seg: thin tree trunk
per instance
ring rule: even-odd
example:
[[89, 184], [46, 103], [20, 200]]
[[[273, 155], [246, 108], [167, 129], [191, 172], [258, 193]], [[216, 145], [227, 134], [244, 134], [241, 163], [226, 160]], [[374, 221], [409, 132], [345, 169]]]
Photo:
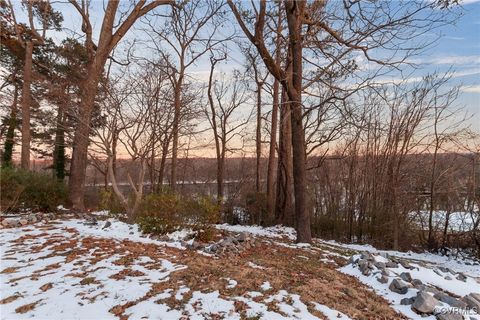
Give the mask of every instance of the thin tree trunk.
[[[273, 98], [271, 118], [270, 143], [269, 148], [269, 155], [267, 171], [267, 214], [268, 223], [272, 223], [275, 218], [275, 165], [276, 145], [277, 135], [278, 119], [279, 97], [279, 89], [280, 83], [276, 78], [273, 85]], [[276, 48], [275, 60], [277, 65], [281, 65], [281, 42], [282, 18], [280, 4], [279, 7], [277, 25]]]
[[289, 105], [286, 101], [286, 94], [282, 87], [282, 100], [280, 110], [281, 111], [280, 118], [279, 149], [278, 153], [277, 176], [277, 181], [275, 205], [275, 219], [277, 223], [289, 226], [294, 226], [295, 223], [293, 207], [293, 190], [292, 155], [291, 122], [290, 118], [291, 114]]
[[11, 108], [10, 117], [9, 117], [7, 133], [5, 138], [4, 151], [2, 155], [2, 167], [8, 167], [12, 166], [12, 159], [14, 143], [16, 124], [17, 126], [17, 115], [18, 93], [18, 88], [15, 84], [14, 90], [13, 101]]
[[32, 68], [33, 42], [30, 40], [26, 41], [25, 54], [25, 59], [23, 73], [22, 105], [22, 130], [21, 163], [21, 168], [25, 170], [30, 170], [30, 147], [31, 141], [30, 124], [31, 102], [31, 90], [32, 72]]
[[256, 186], [256, 191], [258, 194], [261, 190], [260, 181], [261, 177], [260, 173], [261, 167], [261, 147], [262, 149], [261, 142], [261, 117], [262, 107], [261, 105], [262, 101], [261, 96], [262, 92], [262, 87], [263, 83], [258, 78], [257, 72], [255, 78], [257, 85], [257, 106], [256, 129], [256, 180], [255, 178]]
[[179, 127], [181, 111], [181, 94], [183, 82], [183, 75], [181, 74], [178, 79], [175, 85], [174, 91], [174, 106], [175, 110], [174, 111], [173, 127], [172, 157], [171, 170], [170, 185], [171, 191], [175, 193], [176, 192], [177, 178], [178, 154]]
[[58, 108], [56, 128], [55, 139], [54, 154], [53, 152], [55, 174], [56, 178], [63, 181], [65, 177], [65, 116], [64, 107], [65, 109], [64, 101], [60, 101]]

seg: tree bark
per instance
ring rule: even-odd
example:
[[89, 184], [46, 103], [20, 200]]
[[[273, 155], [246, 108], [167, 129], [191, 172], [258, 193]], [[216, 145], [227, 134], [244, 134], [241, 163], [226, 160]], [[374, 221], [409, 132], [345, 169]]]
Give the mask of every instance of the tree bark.
[[291, 114], [289, 105], [286, 101], [286, 93], [282, 88], [282, 96], [280, 110], [280, 122], [279, 143], [277, 172], [277, 180], [275, 206], [275, 219], [277, 223], [293, 227], [295, 224], [293, 205], [293, 196], [292, 149], [291, 126]]
[[171, 190], [174, 194], [176, 192], [177, 178], [178, 154], [179, 127], [180, 118], [181, 112], [181, 93], [183, 81], [183, 75], [180, 75], [175, 85], [174, 92], [174, 115], [173, 124], [172, 131], [173, 129], [172, 154], [171, 170], [170, 185]]
[[21, 143], [22, 141], [21, 152], [21, 168], [25, 170], [30, 170], [30, 148], [31, 140], [30, 123], [31, 101], [31, 92], [32, 70], [33, 40], [28, 40], [25, 44], [25, 59], [23, 73], [22, 103], [22, 136]]
[[296, 241], [300, 243], [311, 243], [310, 214], [307, 210], [306, 204], [306, 183], [306, 160], [305, 135], [303, 121], [302, 86], [302, 65], [303, 61], [302, 52], [303, 47], [302, 40], [302, 22], [306, 1], [299, 1], [289, 0], [285, 2], [289, 34], [289, 43], [292, 53], [292, 70], [291, 85], [287, 85], [287, 92], [290, 101], [292, 112], [292, 139], [293, 161], [294, 188], [295, 196], [295, 208], [297, 237]]
[[96, 68], [93, 63], [89, 69], [88, 76], [82, 86], [81, 93], [81, 100], [79, 108], [77, 123], [74, 136], [72, 156], [69, 181], [69, 196], [73, 209], [80, 210], [85, 210], [83, 195], [84, 195], [84, 187], [87, 163], [87, 154], [89, 142], [90, 127], [91, 117], [93, 109], [99, 81], [102, 73], [104, 64], [99, 64], [103, 67]]
[[[273, 98], [271, 118], [270, 143], [269, 148], [269, 154], [267, 172], [267, 215], [268, 223], [272, 223], [275, 219], [275, 161], [277, 138], [278, 117], [280, 82], [275, 78], [273, 86]], [[281, 42], [282, 18], [280, 5], [279, 4], [278, 18], [277, 23], [276, 48], [275, 61], [279, 66], [281, 63]]]

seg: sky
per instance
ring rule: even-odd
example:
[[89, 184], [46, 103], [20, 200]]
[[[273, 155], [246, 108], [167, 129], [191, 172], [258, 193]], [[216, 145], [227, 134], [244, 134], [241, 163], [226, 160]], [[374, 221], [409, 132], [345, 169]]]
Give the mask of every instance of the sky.
[[[464, 0], [460, 2], [463, 9], [463, 15], [452, 25], [448, 25], [437, 30], [441, 35], [437, 43], [422, 54], [415, 57], [410, 61], [415, 63], [420, 67], [412, 73], [406, 72], [403, 76], [408, 75], [413, 82], [425, 75], [434, 72], [444, 73], [450, 71], [452, 76], [449, 86], [460, 86], [460, 93], [456, 102], [459, 107], [464, 107], [470, 127], [476, 131], [480, 131], [480, 0]], [[81, 36], [82, 34], [79, 28], [81, 22], [79, 14], [73, 9], [72, 5], [64, 1], [54, 1], [54, 6], [61, 11], [64, 17], [64, 25], [65, 29], [60, 32], [53, 32], [49, 35], [58, 41], [68, 36]], [[94, 30], [99, 30], [103, 16], [103, 8], [104, 2], [100, 0], [93, 0], [90, 12]], [[242, 56], [238, 49], [232, 49], [229, 61], [220, 66], [221, 71], [229, 72], [236, 68], [242, 68], [243, 60]], [[200, 80], [205, 81], [209, 71], [209, 64], [204, 60], [191, 68], [189, 73]], [[139, 40], [145, 40], [141, 29], [145, 26], [138, 22], [125, 38], [126, 41]], [[386, 78], [392, 80], [400, 79], [402, 76], [398, 74], [393, 74]], [[231, 33], [228, 27], [219, 31], [223, 33]], [[21, 12], [17, 19], [22, 20]], [[13, 0], [18, 2], [14, 5], [19, 5], [19, 0]], [[165, 12], [166, 8], [159, 9]]]

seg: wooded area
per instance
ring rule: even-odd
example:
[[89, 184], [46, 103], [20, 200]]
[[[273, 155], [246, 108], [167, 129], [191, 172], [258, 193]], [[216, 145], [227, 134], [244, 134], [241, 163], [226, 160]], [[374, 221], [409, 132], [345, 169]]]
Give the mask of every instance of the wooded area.
[[[220, 208], [220, 221], [267, 226], [279, 224], [296, 228], [297, 242], [312, 243], [312, 235], [352, 242], [372, 243], [380, 247], [398, 249], [425, 248], [435, 251], [456, 247], [480, 253], [479, 129], [466, 124], [470, 115], [457, 102], [459, 87], [451, 84], [452, 72], [435, 72], [414, 80], [408, 73], [422, 68], [413, 62], [416, 56], [432, 48], [441, 35], [434, 32], [455, 22], [463, 12], [456, 0], [416, 1], [403, 5], [395, 1], [263, 1], [254, 2], [209, 0], [176, 2], [171, 0], [105, 1], [70, 0], [60, 5], [46, 0], [0, 1], [1, 31], [1, 107], [2, 173], [16, 166], [23, 170], [45, 172], [67, 186], [69, 207], [79, 212], [86, 211], [85, 196], [96, 182], [94, 193], [105, 192], [104, 196], [121, 208], [130, 223], [137, 222], [152, 195], [210, 196]], [[69, 9], [80, 21], [75, 30], [67, 30], [64, 12]], [[204, 185], [192, 192], [182, 187], [186, 183]], [[31, 158], [42, 159], [42, 170], [35, 169]], [[238, 219], [238, 210], [245, 211], [248, 219]], [[2, 210], [13, 209], [2, 200]], [[205, 186], [214, 182], [214, 191]]]

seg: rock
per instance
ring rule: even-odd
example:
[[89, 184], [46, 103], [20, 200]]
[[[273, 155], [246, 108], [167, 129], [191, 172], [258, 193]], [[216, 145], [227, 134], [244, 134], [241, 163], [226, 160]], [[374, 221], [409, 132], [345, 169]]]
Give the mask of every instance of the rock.
[[480, 293], [470, 293], [471, 296], [478, 301], [480, 301]]
[[443, 277], [443, 274], [440, 272], [441, 271], [435, 268], [432, 270], [438, 275], [442, 277]]
[[203, 245], [196, 241], [194, 241], [190, 244], [187, 244], [187, 248], [189, 249], [196, 250], [203, 249]]
[[456, 279], [461, 281], [466, 282], [467, 278], [467, 276], [465, 274], [461, 273], [459, 273], [456, 278]]
[[480, 310], [480, 301], [475, 298], [474, 295], [476, 294], [472, 294], [471, 292], [471, 294], [464, 296], [462, 300], [466, 303], [469, 308], [477, 310], [477, 311]]
[[239, 234], [236, 238], [239, 242], [244, 242], [250, 240], [250, 237], [248, 233], [247, 232], [243, 232]]
[[460, 313], [456, 312], [449, 312], [443, 313], [444, 312], [436, 314], [436, 319], [441, 320], [463, 320], [464, 318]]
[[408, 291], [408, 284], [405, 282], [399, 279], [394, 279], [391, 283], [389, 287], [390, 290], [397, 293], [402, 294], [406, 294]]
[[386, 263], [386, 267], [389, 268], [398, 268], [398, 263], [397, 263], [393, 261], [389, 261]]
[[414, 287], [418, 289], [419, 287], [423, 285], [422, 281], [419, 279], [413, 279], [411, 282]]
[[359, 269], [363, 275], [367, 276], [370, 274], [371, 270], [372, 269], [371, 264], [369, 261], [362, 259], [358, 262]]
[[433, 296], [436, 298], [436, 299], [451, 306], [452, 307], [465, 309], [467, 306], [468, 305], [464, 302], [458, 299], [452, 297], [445, 293], [438, 293]]
[[400, 263], [404, 268], [409, 269], [414, 269], [413, 265], [412, 267], [409, 262], [405, 260], [400, 260]]
[[438, 266], [438, 269], [444, 273], [448, 273], [449, 271], [449, 269], [445, 267], [441, 266]]
[[28, 224], [28, 220], [23, 218], [19, 220], [20, 224], [23, 226], [27, 225]]
[[405, 281], [407, 282], [411, 282], [412, 280], [411, 274], [408, 272], [404, 272], [400, 274], [400, 278]]
[[438, 300], [428, 293], [424, 291], [420, 291], [415, 298], [415, 300], [413, 304], [412, 305], [412, 309], [422, 314], [431, 314], [434, 312], [435, 306], [439, 305], [440, 304]]
[[351, 255], [348, 261], [348, 264], [353, 264], [358, 263], [356, 262], [360, 259], [356, 256], [354, 254], [352, 257]]
[[18, 219], [12, 218], [7, 218], [2, 221], [2, 225], [6, 227], [15, 227], [19, 225], [20, 223]]
[[388, 277], [384, 275], [380, 276], [382, 277], [377, 277], [377, 281], [384, 284], [388, 282]]
[[110, 227], [111, 226], [111, 222], [110, 221], [106, 221], [106, 222], [102, 229], [105, 229]]
[[368, 261], [373, 261], [374, 259], [373, 255], [371, 253], [367, 252], [362, 252], [361, 255], [361, 259], [364, 259]]
[[376, 262], [375, 261], [374, 266], [377, 268], [382, 270], [386, 268], [386, 264], [383, 262]]
[[31, 213], [32, 214], [29, 214], [27, 219], [32, 223], [36, 223], [38, 220], [37, 216], [35, 214]]
[[160, 241], [166, 241], [166, 242], [171, 240], [169, 236], [167, 235], [163, 235], [158, 238]]
[[213, 244], [211, 245], [207, 248], [208, 253], [209, 252], [210, 252], [214, 253], [218, 251], [219, 247], [217, 244]]
[[381, 274], [381, 275], [389, 277], [391, 274], [387, 269], [382, 269]]
[[405, 298], [401, 299], [400, 304], [403, 305], [409, 305], [413, 304], [413, 303], [415, 299], [414, 297], [409, 297], [411, 298]]
[[444, 277], [445, 280], [451, 280], [453, 279], [449, 276]]

